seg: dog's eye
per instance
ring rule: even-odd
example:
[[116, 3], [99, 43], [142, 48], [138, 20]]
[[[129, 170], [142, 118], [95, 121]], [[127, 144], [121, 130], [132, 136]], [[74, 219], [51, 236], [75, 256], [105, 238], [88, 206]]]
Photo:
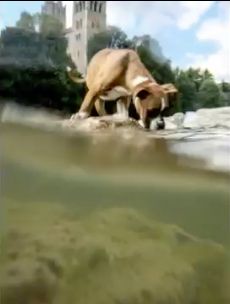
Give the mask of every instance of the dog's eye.
[[149, 94], [149, 92], [145, 90], [141, 90], [137, 95], [137, 97], [139, 97], [141, 99], [145, 99]]

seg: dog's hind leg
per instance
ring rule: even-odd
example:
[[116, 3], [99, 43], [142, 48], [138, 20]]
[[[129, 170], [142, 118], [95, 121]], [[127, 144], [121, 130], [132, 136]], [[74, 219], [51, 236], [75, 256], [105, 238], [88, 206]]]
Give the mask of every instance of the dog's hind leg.
[[112, 73], [111, 77], [108, 77], [108, 73], [103, 71], [103, 73], [99, 73], [100, 78], [99, 79], [100, 81], [95, 82], [93, 86], [91, 87], [90, 88], [86, 95], [80, 108], [78, 113], [76, 113], [75, 117], [80, 118], [84, 118], [89, 117], [95, 102], [99, 97], [99, 96], [104, 94], [111, 86], [114, 82], [122, 73], [125, 67], [121, 66], [115, 66]]

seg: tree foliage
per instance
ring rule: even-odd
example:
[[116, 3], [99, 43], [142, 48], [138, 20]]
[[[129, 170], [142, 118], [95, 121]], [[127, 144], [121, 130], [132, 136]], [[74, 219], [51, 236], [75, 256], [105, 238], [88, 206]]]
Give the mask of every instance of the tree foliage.
[[221, 106], [221, 94], [220, 89], [216, 83], [213, 80], [209, 79], [205, 79], [202, 83], [200, 87], [197, 96], [198, 101], [199, 99], [199, 106], [202, 107], [207, 108], [211, 108]]
[[61, 22], [56, 18], [50, 15], [49, 15], [42, 13], [37, 13], [33, 15], [30, 14], [26, 12], [22, 12], [19, 19], [16, 23], [16, 27], [19, 29], [30, 31], [36, 31], [46, 35], [61, 35], [63, 31], [63, 26]]
[[132, 48], [132, 42], [128, 39], [126, 34], [121, 30], [118, 27], [110, 26], [107, 31], [106, 31], [96, 34], [89, 39], [88, 46], [88, 61], [99, 51], [105, 48]]
[[35, 30], [34, 20], [32, 15], [24, 11], [24, 12], [21, 13], [20, 18], [16, 23], [16, 27], [17, 27], [21, 29], [33, 31]]
[[178, 88], [179, 92], [179, 106], [178, 111], [182, 111], [183, 112], [188, 111], [195, 110], [197, 98], [196, 85], [194, 81], [192, 81], [188, 74], [188, 72], [182, 71], [181, 71], [177, 69], [175, 72], [175, 77], [176, 87]]
[[15, 99], [17, 102], [29, 105], [39, 105], [45, 107], [52, 108], [67, 112], [75, 112], [79, 106], [85, 93], [85, 89], [83, 85], [74, 84], [69, 78], [66, 73], [66, 65], [74, 65], [73, 61], [68, 57], [66, 52], [67, 46], [67, 41], [58, 27], [55, 26], [59, 23], [46, 22], [47, 18], [41, 20], [45, 20], [40, 32], [33, 31], [19, 27], [13, 28], [7, 28], [2, 31], [1, 39], [0, 58], [0, 96]]
[[184, 71], [177, 69], [174, 71], [175, 79], [176, 86], [178, 87], [180, 94], [180, 98], [179, 102], [181, 111], [194, 111], [200, 108], [210, 108], [227, 105], [226, 97], [223, 93], [222, 89], [215, 81], [213, 76], [207, 69], [203, 71], [200, 69], [196, 69], [190, 68]]
[[33, 16], [35, 26], [38, 30], [41, 33], [45, 35], [62, 35], [63, 30], [63, 26], [61, 22], [57, 19], [52, 16], [42, 13], [38, 13]]

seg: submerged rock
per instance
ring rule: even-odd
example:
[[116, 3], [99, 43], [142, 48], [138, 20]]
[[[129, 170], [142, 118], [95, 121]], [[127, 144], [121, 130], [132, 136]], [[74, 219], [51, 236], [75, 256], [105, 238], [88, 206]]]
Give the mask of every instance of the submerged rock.
[[26, 258], [22, 259], [17, 259], [16, 261], [6, 264], [1, 270], [1, 279], [0, 283], [1, 291], [1, 304], [32, 304], [39, 303], [48, 304], [53, 303], [56, 294], [56, 290], [58, 287], [58, 279], [55, 273], [42, 263], [32, 259]]
[[165, 129], [168, 130], [174, 130], [183, 128], [184, 114], [179, 112], [177, 113], [176, 113], [170, 117], [166, 117], [164, 118], [165, 122]]
[[[30, 213], [32, 226], [25, 222], [21, 222], [22, 226], [18, 226], [18, 230], [29, 230], [31, 234], [27, 234], [27, 246], [19, 248], [20, 257], [13, 261], [6, 257], [0, 281], [1, 295], [1, 304], [54, 304], [57, 297], [59, 304], [71, 303], [88, 304], [93, 303], [97, 304], [138, 303], [142, 304], [157, 303], [186, 304], [194, 303], [227, 304], [229, 299], [226, 277], [227, 254], [222, 246], [209, 241], [200, 239], [189, 234], [178, 227], [154, 221], [135, 209], [123, 208], [110, 208], [92, 213], [79, 218], [75, 218], [62, 209], [53, 209], [45, 205], [39, 205], [39, 213], [33, 208], [34, 213]], [[43, 248], [38, 253], [34, 248], [38, 235]], [[39, 226], [38, 216], [42, 217], [42, 232]], [[28, 217], [21, 211], [14, 216]], [[6, 242], [5, 250], [13, 242]], [[12, 238], [12, 233], [7, 235]], [[54, 257], [50, 252], [55, 252]]]

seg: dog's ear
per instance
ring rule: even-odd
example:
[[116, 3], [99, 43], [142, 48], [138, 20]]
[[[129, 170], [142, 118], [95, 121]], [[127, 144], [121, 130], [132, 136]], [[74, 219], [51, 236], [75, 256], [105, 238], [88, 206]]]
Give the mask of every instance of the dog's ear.
[[166, 92], [164, 93], [178, 93], [178, 92], [177, 88], [171, 83], [167, 83], [169, 84], [165, 84], [161, 85], [162, 89]]
[[167, 83], [169, 84], [165, 84], [161, 85], [161, 86], [163, 90], [167, 96], [170, 104], [171, 104], [177, 101], [179, 93], [178, 89], [171, 83]]

